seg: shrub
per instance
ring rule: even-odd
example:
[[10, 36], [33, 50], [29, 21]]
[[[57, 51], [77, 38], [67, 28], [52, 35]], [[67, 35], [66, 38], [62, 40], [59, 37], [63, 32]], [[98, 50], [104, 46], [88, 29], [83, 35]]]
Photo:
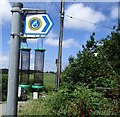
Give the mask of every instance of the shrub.
[[116, 115], [117, 107], [116, 103], [113, 101], [104, 97], [103, 96], [101, 93], [98, 93], [90, 89], [82, 84], [77, 84], [73, 89], [75, 90], [71, 91], [71, 87], [67, 85], [60, 88], [60, 90], [56, 93], [51, 94], [53, 95], [48, 95], [48, 96], [44, 98], [40, 98], [40, 99], [35, 101], [31, 101], [25, 105], [22, 109], [20, 114], [31, 115], [46, 115], [69, 116], [74, 116], [81, 117], [83, 114], [87, 116], [92, 115]]

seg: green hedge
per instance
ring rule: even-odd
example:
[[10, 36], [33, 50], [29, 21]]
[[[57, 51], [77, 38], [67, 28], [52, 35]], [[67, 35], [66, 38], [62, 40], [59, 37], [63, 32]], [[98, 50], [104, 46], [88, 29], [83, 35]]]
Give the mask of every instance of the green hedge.
[[47, 115], [68, 116], [72, 117], [73, 116], [81, 117], [83, 114], [87, 116], [92, 115], [116, 115], [119, 113], [118, 108], [118, 106], [116, 102], [106, 98], [100, 93], [97, 93], [96, 91], [88, 89], [89, 88], [81, 84], [77, 84], [74, 88], [74, 90], [72, 91], [70, 86], [66, 85], [65, 85], [56, 93], [51, 94], [43, 98], [42, 97], [38, 100], [30, 101], [21, 108], [20, 109], [19, 115]]

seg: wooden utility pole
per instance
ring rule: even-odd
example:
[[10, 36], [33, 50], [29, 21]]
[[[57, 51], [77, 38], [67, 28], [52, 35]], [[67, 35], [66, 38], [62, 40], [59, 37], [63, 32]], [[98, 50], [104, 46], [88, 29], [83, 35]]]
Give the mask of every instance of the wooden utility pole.
[[60, 89], [59, 88], [60, 80], [61, 73], [62, 63], [62, 47], [63, 33], [64, 19], [64, 1], [66, 0], [62, 0], [61, 3], [61, 11], [60, 24], [60, 29], [59, 42], [58, 55], [57, 63], [57, 67], [56, 80], [56, 90]]

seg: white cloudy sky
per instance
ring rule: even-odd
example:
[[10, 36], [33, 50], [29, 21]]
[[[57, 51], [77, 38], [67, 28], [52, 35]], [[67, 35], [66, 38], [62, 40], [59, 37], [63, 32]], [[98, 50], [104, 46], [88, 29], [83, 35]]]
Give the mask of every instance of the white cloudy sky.
[[[100, 25], [111, 27], [118, 24], [116, 24], [118, 16], [118, 10], [117, 3], [111, 3], [107, 2], [103, 4], [104, 3], [94, 3], [96, 2], [91, 3], [83, 2], [85, 3], [76, 2], [73, 0], [74, 1], [65, 3], [65, 14], [64, 25], [63, 46], [63, 58], [62, 56], [63, 62], [63, 69], [68, 63], [68, 57], [71, 55], [76, 56], [77, 52], [82, 49], [81, 48], [82, 44], [85, 44], [86, 40], [88, 40], [90, 36], [91, 33], [95, 31], [96, 33], [96, 38], [99, 39], [106, 36], [108, 34], [110, 34], [110, 29], [103, 28], [96, 25], [91, 24], [90, 22]], [[54, 25], [52, 29], [49, 34], [48, 34], [44, 40], [44, 47], [46, 48], [45, 59], [45, 70], [48, 71], [56, 70], [55, 60], [57, 57], [58, 49], [59, 31], [59, 27], [60, 23], [59, 22], [60, 16], [59, 12], [58, 12], [53, 0], [49, 0], [51, 1], [48, 3], [44, 3], [44, 2], [40, 4], [34, 2], [30, 4], [26, 2], [24, 3], [25, 7], [34, 8], [38, 7], [36, 8], [40, 9], [40, 7], [48, 10], [48, 12], [52, 19], [54, 23]], [[2, 55], [0, 52], [0, 67], [8, 67], [9, 57], [9, 49], [10, 43], [9, 38], [11, 26], [11, 15], [10, 11], [11, 9], [11, 5], [8, 0], [3, 0], [5, 1], [0, 1], [0, 5], [3, 7], [0, 7], [0, 23], [2, 30]], [[34, 56], [34, 48], [36, 47], [37, 43], [38, 40], [32, 39], [27, 42], [32, 49], [31, 56], [31, 68], [33, 68]], [[59, 2], [55, 4], [59, 7], [60, 10], [60, 4]], [[47, 7], [48, 5], [49, 4], [49, 7]]]
[[76, 21], [80, 19], [86, 21], [88, 21], [96, 23], [98, 23], [98, 22], [106, 20], [106, 16], [100, 12], [98, 11], [96, 11], [90, 7], [85, 6], [82, 2], [81, 4], [79, 3], [71, 5], [67, 10], [66, 8], [66, 15], [73, 16], [71, 17], [77, 18], [75, 19], [77, 20], [71, 19], [68, 17], [65, 18], [65, 26], [66, 28], [79, 29], [86, 30], [90, 31], [88, 30], [93, 30], [95, 29], [95, 25], [89, 23], [83, 22]]

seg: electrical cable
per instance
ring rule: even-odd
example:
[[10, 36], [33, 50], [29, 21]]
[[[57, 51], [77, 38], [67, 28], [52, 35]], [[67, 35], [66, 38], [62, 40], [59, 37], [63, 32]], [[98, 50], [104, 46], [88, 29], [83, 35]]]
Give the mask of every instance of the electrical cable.
[[118, 85], [119, 83], [120, 75], [117, 73], [116, 72], [108, 60], [106, 56], [103, 52], [101, 48], [99, 46], [98, 48], [101, 54], [105, 60], [107, 64], [113, 73], [116, 77], [118, 81]]
[[98, 48], [101, 54], [106, 61], [108, 65], [116, 77], [117, 75], [118, 77], [118, 75], [111, 65], [106, 56], [103, 52], [101, 48], [99, 46]]
[[56, 8], [59, 13], [60, 13], [60, 9], [54, 0], [51, 1], [52, 3]]
[[[103, 25], [95, 23], [90, 21], [84, 20], [78, 18], [72, 17], [74, 16], [67, 15], [65, 14], [64, 16], [68, 17], [72, 19], [73, 19], [84, 22], [88, 23], [101, 27], [109, 29], [114, 30], [113, 28]], [[60, 14], [60, 9], [59, 8], [55, 1], [53, 0], [52, 4], [53, 2], [55, 6], [59, 12]]]
[[75, 19], [79, 21], [81, 21], [92, 24], [98, 26], [110, 29], [114, 30], [113, 29], [113, 28], [106, 26], [94, 23], [90, 21], [84, 20], [77, 18], [74, 17], [69, 15], [64, 15], [70, 18]]

